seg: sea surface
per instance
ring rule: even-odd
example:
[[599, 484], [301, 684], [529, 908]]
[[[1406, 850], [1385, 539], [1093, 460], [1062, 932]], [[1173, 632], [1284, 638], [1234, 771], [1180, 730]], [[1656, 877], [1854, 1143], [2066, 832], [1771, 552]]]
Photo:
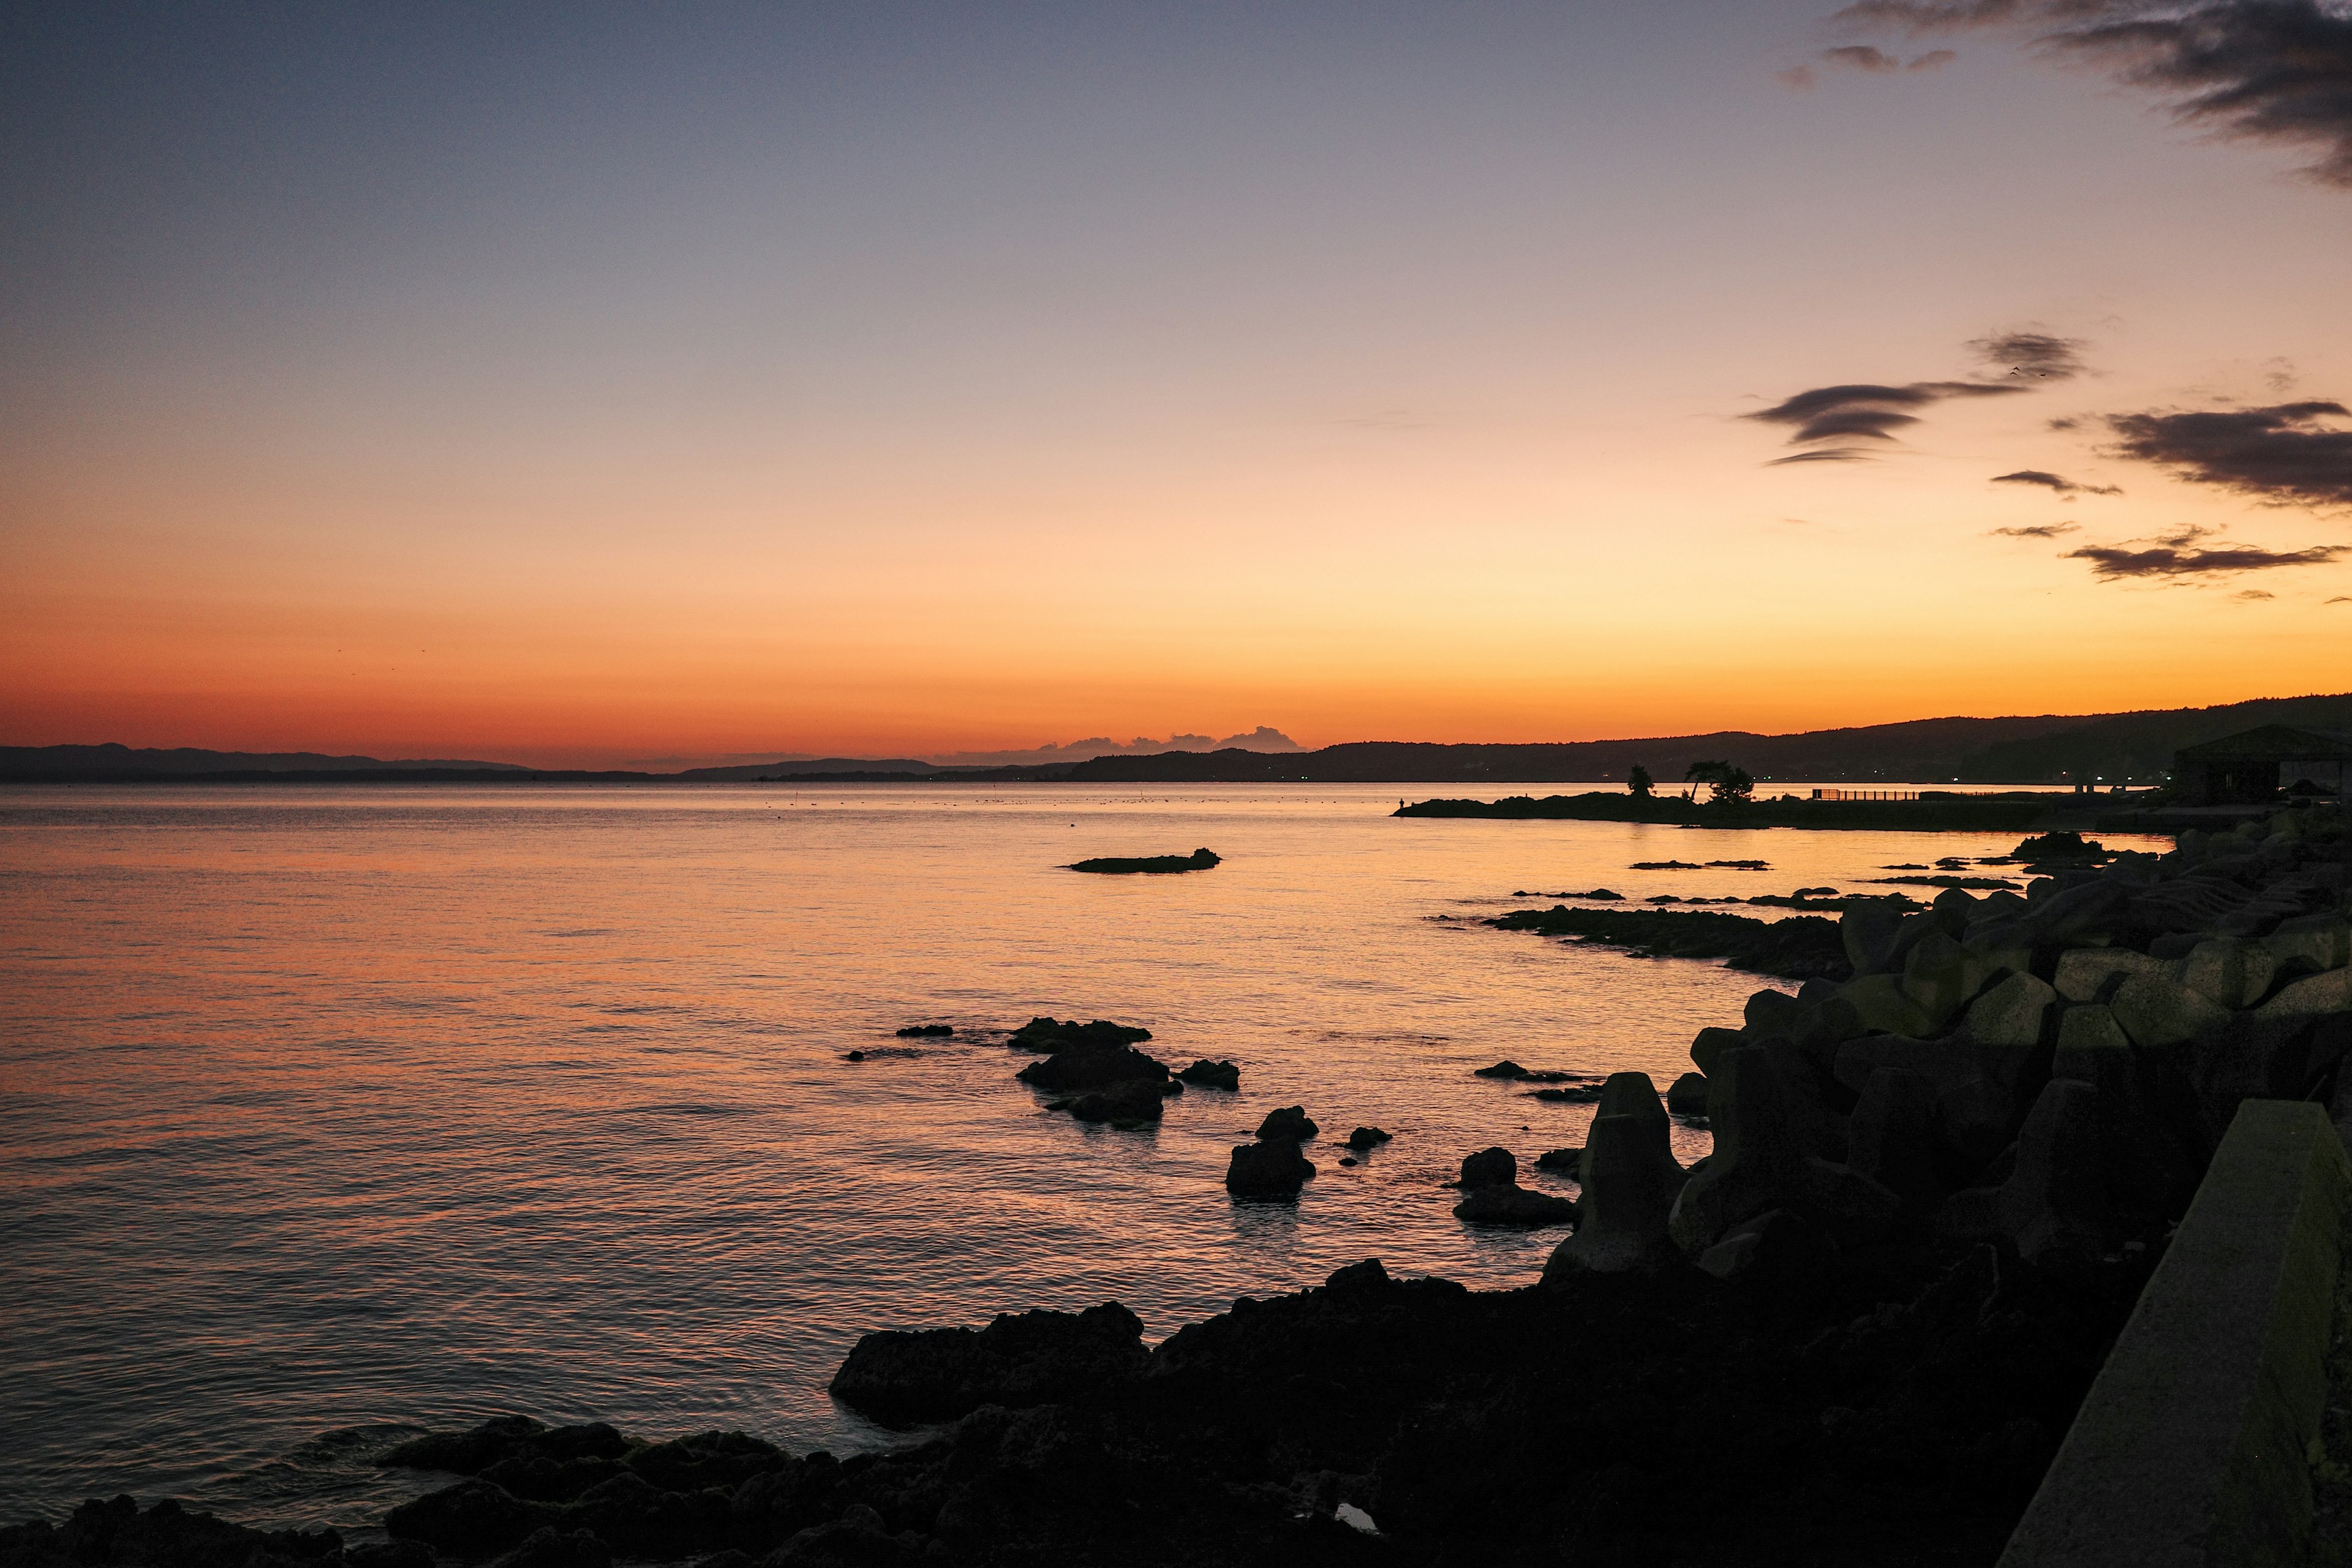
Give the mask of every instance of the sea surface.
[[[1475, 918], [1604, 885], [1638, 900], [1858, 886], [1897, 864], [2000, 854], [2014, 835], [1701, 831], [1622, 824], [1395, 819], [1396, 786], [28, 787], [0, 792], [0, 1521], [60, 1513], [89, 1495], [178, 1496], [244, 1521], [364, 1526], [427, 1481], [364, 1462], [393, 1434], [516, 1411], [659, 1436], [722, 1426], [836, 1453], [900, 1440], [834, 1405], [824, 1385], [863, 1331], [982, 1322], [997, 1311], [1127, 1302], [1155, 1340], [1245, 1295], [1294, 1290], [1360, 1257], [1489, 1289], [1530, 1283], [1563, 1232], [1480, 1233], [1454, 1220], [1446, 1182], [1467, 1152], [1504, 1143], [1533, 1186], [1574, 1187], [1526, 1169], [1544, 1149], [1581, 1142], [1591, 1107], [1547, 1103], [1471, 1070], [1507, 1056], [1529, 1067], [1676, 1077], [1699, 1026], [1735, 1022], [1757, 976], [1482, 928]], [[1188, 1091], [1150, 1132], [1081, 1126], [1017, 1082], [1003, 1033], [1038, 1014], [1142, 1024], [1162, 1058], [1240, 1063], [1241, 1092]], [[1297, 1204], [1234, 1203], [1221, 1187], [1227, 1153], [1271, 1108], [1290, 1103], [1321, 1122], [1318, 1175]], [[1088, 855], [1181, 853], [1205, 845], [1227, 858], [1205, 874], [1096, 878], [1059, 868]], [[1350, 1169], [1338, 1144], [1360, 1122], [1396, 1139]], [[1766, 859], [1771, 869], [1631, 870], [1633, 861]], [[950, 1023], [951, 1040], [898, 1041], [901, 1025]], [[1677, 1129], [1685, 1161], [1706, 1151], [1705, 1132]]]

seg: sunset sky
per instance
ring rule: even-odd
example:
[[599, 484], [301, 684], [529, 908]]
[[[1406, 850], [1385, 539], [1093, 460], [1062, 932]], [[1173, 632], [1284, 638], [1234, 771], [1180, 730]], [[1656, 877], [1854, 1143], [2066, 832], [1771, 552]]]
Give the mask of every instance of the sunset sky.
[[598, 763], [784, 753], [907, 755], [1275, 725], [1308, 746], [1357, 739], [1528, 741], [2197, 704], [2351, 687], [2352, 374], [2352, 13], [2333, 3], [2126, 5], [2062, 22], [2029, 0], [1836, 7], [1771, 0], [1292, 5], [14, 6], [1, 47], [0, 744], [108, 742]]

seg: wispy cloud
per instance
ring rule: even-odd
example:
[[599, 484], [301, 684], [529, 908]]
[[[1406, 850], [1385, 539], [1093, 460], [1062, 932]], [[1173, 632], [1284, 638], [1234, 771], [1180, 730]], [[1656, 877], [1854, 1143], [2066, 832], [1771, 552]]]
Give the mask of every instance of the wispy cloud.
[[2275, 598], [2275, 595], [2264, 590], [2253, 589], [2246, 589], [2239, 592], [2231, 595], [2232, 599], [2243, 602], [2272, 600]]
[[2323, 504], [2352, 504], [2352, 431], [2327, 427], [2323, 419], [2347, 416], [2347, 408], [2339, 403], [2310, 401], [2257, 408], [2109, 416], [2105, 422], [2119, 438], [2116, 454], [2163, 467], [2182, 479], [2272, 500]]
[[[1845, 384], [1806, 390], [1743, 417], [1758, 421], [1795, 426], [1789, 445], [1856, 441], [1894, 442], [1893, 431], [1919, 423], [1919, 416], [1908, 410], [1927, 407], [1941, 401], [2007, 395], [2026, 390], [2016, 384], [1958, 382], [1920, 382], [1905, 384]], [[1778, 462], [1861, 460], [1868, 456], [1866, 448], [1824, 446], [1819, 450], [1781, 458]]]
[[2104, 581], [2147, 578], [2178, 581], [2255, 571], [2326, 564], [2351, 551], [2352, 547], [2330, 545], [2281, 552], [2247, 545], [2200, 550], [2161, 543], [2137, 550], [2116, 546], [2084, 546], [2069, 552], [2062, 558], [2089, 562], [2094, 576]]
[[2078, 531], [2078, 525], [2071, 522], [2052, 523], [1996, 528], [1989, 531], [1991, 536], [2043, 540], [2053, 539]]
[[1990, 482], [2032, 486], [2047, 489], [2070, 500], [2078, 493], [2113, 496], [2123, 494], [2119, 487], [2084, 485], [2045, 470], [2024, 469], [1994, 477]]
[[2047, 56], [2094, 60], [2126, 83], [2160, 95], [2176, 119], [2228, 138], [2294, 145], [2317, 153], [2305, 172], [2320, 182], [2352, 189], [2352, 12], [2325, 0], [1862, 0], [1834, 14], [1832, 23], [1854, 27], [1890, 26], [1915, 36], [1990, 27], [2026, 30]]

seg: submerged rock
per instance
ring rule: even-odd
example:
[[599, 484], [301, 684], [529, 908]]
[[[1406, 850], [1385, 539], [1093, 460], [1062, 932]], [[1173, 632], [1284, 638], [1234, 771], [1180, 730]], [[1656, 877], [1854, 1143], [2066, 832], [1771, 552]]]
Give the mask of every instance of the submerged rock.
[[926, 1024], [901, 1027], [895, 1031], [897, 1037], [951, 1037], [954, 1032], [953, 1026], [943, 1024]]
[[1580, 1209], [1574, 1201], [1522, 1188], [1514, 1183], [1482, 1185], [1467, 1191], [1453, 1211], [1456, 1218], [1471, 1224], [1526, 1228], [1578, 1224]]
[[924, 1331], [885, 1331], [862, 1336], [827, 1387], [835, 1398], [886, 1426], [903, 1426], [952, 1419], [988, 1405], [1019, 1408], [1066, 1399], [1139, 1374], [1148, 1360], [1139, 1319], [1118, 1302], [1106, 1302], [1076, 1314], [1043, 1310], [997, 1316], [985, 1329], [950, 1328]]
[[1385, 1131], [1375, 1126], [1359, 1126], [1351, 1131], [1347, 1141], [1347, 1147], [1360, 1152], [1368, 1151], [1379, 1144], [1392, 1141], [1392, 1135]]

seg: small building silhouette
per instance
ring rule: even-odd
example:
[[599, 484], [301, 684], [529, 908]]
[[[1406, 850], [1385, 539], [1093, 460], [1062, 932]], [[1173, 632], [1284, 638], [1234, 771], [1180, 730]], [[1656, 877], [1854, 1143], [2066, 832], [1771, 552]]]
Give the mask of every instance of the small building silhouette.
[[2343, 799], [2347, 763], [2352, 764], [2352, 734], [2269, 725], [2182, 749], [2176, 752], [2173, 772], [2175, 801], [2184, 805], [2211, 805], [2267, 803], [2284, 792], [2291, 795]]

